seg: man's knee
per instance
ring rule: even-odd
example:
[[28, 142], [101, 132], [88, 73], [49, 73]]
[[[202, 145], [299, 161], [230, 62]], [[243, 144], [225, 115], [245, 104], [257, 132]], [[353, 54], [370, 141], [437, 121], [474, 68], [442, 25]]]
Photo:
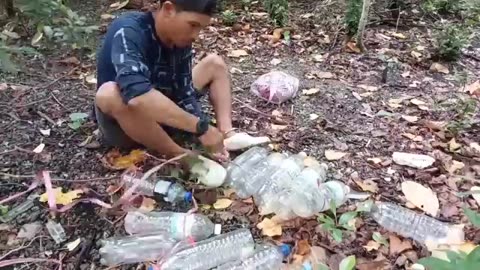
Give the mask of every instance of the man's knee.
[[211, 68], [214, 73], [214, 74], [218, 72], [227, 72], [228, 70], [227, 64], [226, 63], [222, 57], [216, 54], [210, 54], [206, 56], [202, 61], [205, 61], [208, 67]]
[[123, 103], [120, 95], [120, 91], [116, 82], [106, 82], [100, 86], [96, 93], [95, 98], [95, 103], [98, 108], [103, 112], [110, 115], [114, 114], [115, 112], [119, 110]]

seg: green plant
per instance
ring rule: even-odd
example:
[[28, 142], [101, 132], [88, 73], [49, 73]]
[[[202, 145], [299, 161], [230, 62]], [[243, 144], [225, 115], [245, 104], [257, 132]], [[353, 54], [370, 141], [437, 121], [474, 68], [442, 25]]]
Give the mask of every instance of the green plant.
[[86, 120], [88, 116], [88, 114], [84, 113], [73, 113], [69, 115], [70, 119], [70, 123], [68, 123], [68, 126], [74, 130], [76, 130], [80, 128]]
[[467, 255], [466, 253], [462, 252], [447, 251], [448, 261], [433, 257], [429, 257], [420, 259], [418, 263], [424, 266], [429, 270], [459, 270], [457, 269], [466, 270], [475, 270], [480, 269], [480, 246], [478, 246]]
[[427, 0], [422, 3], [422, 8], [427, 12], [436, 13], [445, 15], [446, 14], [455, 14], [461, 11], [464, 7], [464, 1], [462, 0]]
[[461, 54], [461, 50], [468, 44], [469, 28], [462, 26], [448, 25], [437, 32], [436, 34], [437, 56], [442, 59], [449, 61], [453, 61], [458, 59]]
[[283, 27], [287, 25], [288, 23], [288, 9], [289, 7], [288, 0], [263, 0], [263, 2], [264, 6], [275, 26], [279, 27]]
[[353, 37], [357, 32], [362, 10], [363, 1], [361, 0], [348, 0], [347, 2], [347, 6], [346, 13], [344, 19], [345, 24], [346, 28], [346, 33], [348, 37]]
[[474, 116], [477, 110], [477, 100], [473, 98], [468, 97], [468, 98], [461, 97], [456, 99], [454, 104], [451, 105], [456, 114], [453, 120], [449, 121], [447, 125], [447, 130], [451, 132], [451, 133], [455, 135], [464, 130], [471, 128], [474, 120]]
[[333, 215], [333, 217], [323, 213], [319, 214], [318, 218], [318, 222], [321, 223], [322, 228], [329, 232], [334, 240], [338, 242], [341, 242], [343, 238], [343, 233], [347, 231], [354, 231], [355, 227], [351, 223], [358, 214], [358, 211], [346, 212], [341, 215], [338, 219], [335, 205], [333, 201], [330, 206], [330, 210]]
[[248, 11], [252, 3], [252, 0], [241, 0], [242, 8], [247, 11]]
[[480, 213], [478, 213], [468, 208], [464, 207], [463, 209], [465, 214], [469, 220], [475, 227], [480, 228]]
[[229, 10], [226, 10], [222, 12], [222, 19], [223, 23], [227, 26], [231, 26], [235, 24], [237, 20], [237, 16], [233, 11]]

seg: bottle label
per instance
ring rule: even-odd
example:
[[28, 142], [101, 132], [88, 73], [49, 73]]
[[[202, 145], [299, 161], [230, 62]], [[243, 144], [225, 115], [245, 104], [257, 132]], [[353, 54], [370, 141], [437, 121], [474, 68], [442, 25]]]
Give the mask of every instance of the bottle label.
[[166, 195], [167, 197], [168, 191], [172, 183], [167, 181], [162, 180], [158, 180], [160, 181], [157, 181], [154, 188], [154, 192], [160, 195], [162, 195], [162, 199], [167, 200]]
[[195, 222], [194, 216], [191, 214], [176, 214], [173, 219], [173, 222], [171, 223], [172, 229], [171, 227], [172, 235], [177, 239], [186, 239], [186, 238], [191, 236], [191, 231], [194, 225], [194, 220]]

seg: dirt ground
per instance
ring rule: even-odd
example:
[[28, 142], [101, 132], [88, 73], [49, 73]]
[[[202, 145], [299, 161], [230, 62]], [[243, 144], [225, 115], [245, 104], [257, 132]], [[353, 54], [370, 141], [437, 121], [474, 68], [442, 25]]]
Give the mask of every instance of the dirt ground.
[[[235, 4], [234, 9], [240, 14], [238, 24], [227, 28], [219, 19], [206, 29], [196, 47], [197, 59], [209, 53], [217, 53], [225, 57], [231, 72], [234, 101], [234, 126], [251, 134], [271, 136], [273, 149], [295, 152], [303, 151], [329, 165], [329, 178], [343, 181], [356, 191], [363, 191], [361, 183], [373, 183], [377, 187], [371, 197], [376, 200], [390, 201], [405, 205], [406, 200], [400, 186], [403, 181], [412, 180], [432, 189], [438, 196], [440, 204], [439, 220], [454, 223], [466, 223], [466, 240], [480, 244], [480, 231], [473, 228], [463, 213], [462, 205], [478, 211], [480, 205], [470, 196], [461, 198], [455, 195], [478, 185], [480, 177], [480, 155], [470, 148], [471, 143], [480, 143], [480, 123], [478, 97], [462, 90], [480, 78], [480, 43], [474, 39], [473, 45], [466, 48], [460, 60], [454, 63], [441, 63], [447, 70], [442, 73], [430, 68], [435, 61], [428, 58], [432, 47], [431, 30], [421, 24], [415, 13], [405, 12], [405, 20], [396, 25], [391, 20], [375, 16], [367, 28], [365, 43], [369, 53], [361, 54], [345, 50], [343, 45], [342, 20], [333, 10], [342, 10], [331, 2], [291, 1], [291, 38], [272, 44], [265, 35], [270, 35], [274, 29], [259, 4], [252, 4], [249, 14]], [[46, 50], [42, 56], [21, 59], [21, 72], [17, 75], [1, 74], [0, 103], [0, 198], [5, 198], [26, 189], [37, 172], [47, 169], [56, 180], [53, 184], [67, 190], [89, 187], [89, 195], [108, 202], [114, 199], [106, 189], [117, 181], [121, 171], [113, 171], [100, 161], [110, 150], [96, 141], [94, 120], [90, 118], [77, 130], [68, 127], [70, 113], [91, 113], [95, 88], [88, 78], [95, 75], [94, 53], [65, 50]], [[107, 237], [124, 234], [120, 213], [106, 213], [93, 204], [80, 204], [56, 218], [67, 231], [68, 242], [81, 238], [79, 247], [70, 252], [63, 244], [55, 244], [44, 228], [30, 244], [15, 237], [24, 224], [35, 222], [45, 223], [49, 217], [47, 204], [36, 201], [34, 206], [11, 222], [0, 225], [0, 255], [23, 246], [2, 259], [29, 258], [58, 259], [62, 257], [64, 269], [100, 269], [97, 240]], [[420, 257], [428, 255], [426, 248], [414, 242], [403, 252], [391, 253], [385, 246], [371, 252], [364, 248], [374, 232], [381, 232], [387, 238], [388, 233], [367, 216], [356, 221], [356, 231], [349, 233], [340, 244], [319, 228], [317, 220], [296, 220], [284, 226], [283, 236], [273, 238], [279, 242], [297, 243], [305, 238], [311, 246], [320, 246], [329, 252], [327, 263], [331, 269], [338, 269], [338, 260], [349, 255], [355, 255], [359, 261], [385, 260], [385, 269], [406, 269]], [[281, 105], [268, 104], [250, 93], [250, 86], [254, 80], [273, 69], [281, 70], [300, 79], [300, 88], [296, 97]], [[238, 200], [228, 209], [221, 211], [202, 209], [211, 219], [223, 224], [224, 232], [239, 227], [250, 227], [258, 239], [266, 239], [255, 226], [262, 218], [252, 204]], [[393, 151], [433, 155], [437, 160], [432, 167], [422, 170], [397, 165], [391, 161]], [[85, 14], [96, 23], [109, 24], [99, 16], [106, 13], [110, 3], [88, 0], [78, 12]], [[54, 269], [58, 265], [41, 262], [20, 264], [5, 269]], [[473, 102], [474, 112], [468, 117], [469, 125], [464, 124], [462, 109], [467, 102]], [[347, 154], [339, 160], [326, 160], [325, 150], [333, 150]], [[460, 170], [449, 172], [448, 157], [465, 164]], [[439, 126], [440, 122], [460, 125], [458, 133], [454, 134]], [[244, 50], [248, 55], [232, 58], [232, 50]], [[356, 207], [352, 200], [338, 212], [350, 211]], [[8, 204], [10, 209], [26, 200], [24, 196]], [[150, 158], [144, 166], [145, 170], [159, 162]], [[41, 144], [45, 145], [40, 154], [31, 151]], [[44, 186], [35, 189], [34, 193], [43, 194]], [[140, 265], [122, 269], [145, 269]], [[223, 189], [218, 189], [218, 197], [223, 196]], [[189, 208], [175, 208], [183, 212]]]

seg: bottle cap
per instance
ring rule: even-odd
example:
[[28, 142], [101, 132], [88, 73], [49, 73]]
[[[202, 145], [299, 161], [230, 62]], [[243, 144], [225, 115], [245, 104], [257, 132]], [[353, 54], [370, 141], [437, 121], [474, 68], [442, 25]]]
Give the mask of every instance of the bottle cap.
[[283, 244], [279, 246], [280, 250], [284, 257], [286, 257], [290, 255], [291, 251], [291, 246], [286, 244]]
[[184, 197], [185, 202], [190, 203], [193, 201], [193, 196], [191, 192], [185, 192]]

